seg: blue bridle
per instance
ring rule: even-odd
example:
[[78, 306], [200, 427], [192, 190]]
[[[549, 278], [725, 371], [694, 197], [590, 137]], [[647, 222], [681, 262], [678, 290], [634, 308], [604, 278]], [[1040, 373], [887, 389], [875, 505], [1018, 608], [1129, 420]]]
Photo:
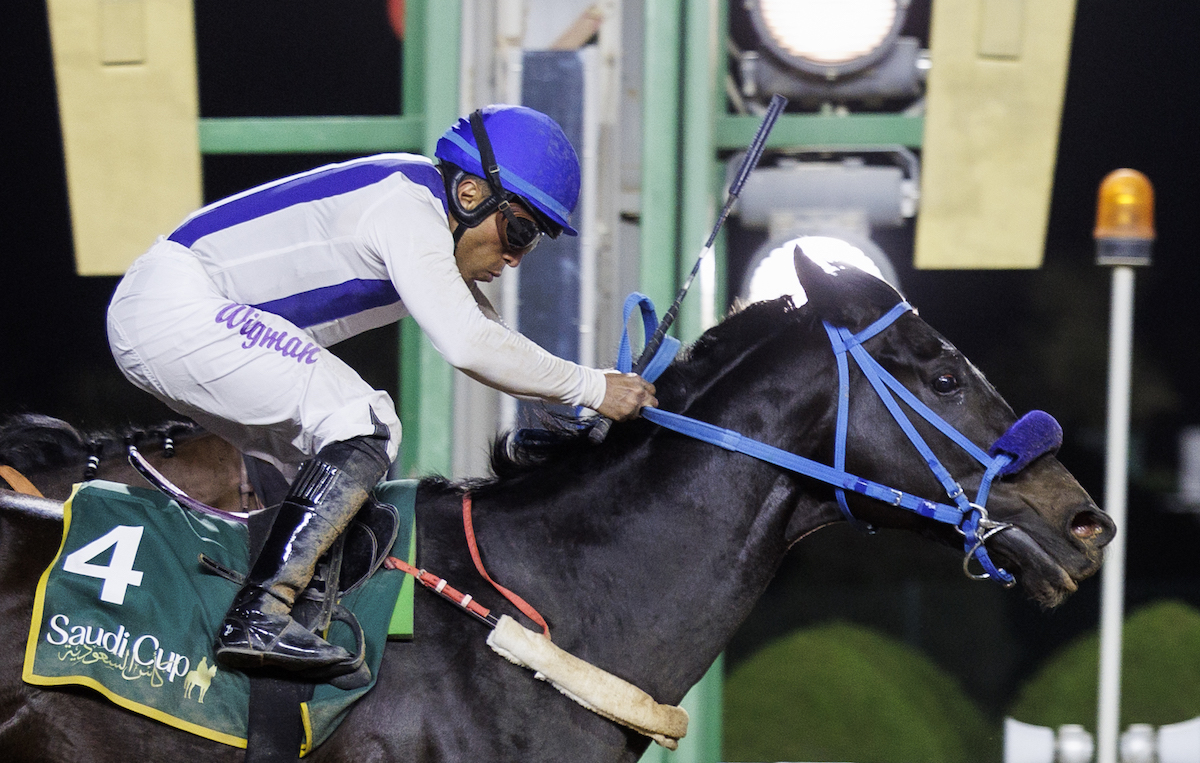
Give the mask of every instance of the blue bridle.
[[[846, 501], [847, 489], [956, 528], [964, 537], [964, 573], [975, 579], [992, 579], [1009, 588], [1016, 582], [1011, 574], [992, 563], [985, 546], [987, 540], [1014, 525], [990, 519], [985, 507], [992, 482], [999, 476], [1015, 473], [1043, 454], [1057, 450], [1062, 438], [1062, 429], [1050, 415], [1036, 410], [1019, 419], [986, 453], [925, 405], [869, 355], [862, 344], [887, 328], [912, 307], [903, 301], [858, 334], [824, 322], [837, 363], [839, 382], [834, 462], [832, 467], [749, 438], [738, 433], [682, 415], [654, 408], [644, 408], [641, 415], [659, 426], [833, 485], [840, 510], [852, 525], [870, 531], [870, 527], [853, 516]], [[935, 502], [853, 475], [845, 470], [849, 399], [849, 358], [853, 358], [893, 417], [926, 462], [953, 504]], [[910, 408], [979, 462], [986, 469], [973, 502], [925, 442], [896, 400], [897, 396]], [[626, 325], [635, 307], [640, 307], [646, 337], [658, 326], [653, 304], [647, 297], [636, 292], [627, 298], [624, 311]], [[679, 348], [678, 340], [667, 338], [642, 375], [651, 382], [670, 364]], [[617, 369], [628, 373], [633, 365], [627, 326], [618, 351]], [[968, 566], [974, 558], [984, 572], [974, 574]]]

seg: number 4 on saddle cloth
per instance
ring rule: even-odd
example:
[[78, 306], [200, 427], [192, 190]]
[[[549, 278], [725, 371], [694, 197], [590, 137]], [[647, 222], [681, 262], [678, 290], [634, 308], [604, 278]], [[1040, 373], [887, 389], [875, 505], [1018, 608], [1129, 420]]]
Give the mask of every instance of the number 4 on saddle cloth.
[[[250, 682], [244, 673], [220, 668], [214, 661], [214, 635], [240, 586], [234, 580], [202, 570], [201, 556], [228, 570], [248, 570], [248, 531], [244, 521], [201, 513], [184, 507], [157, 491], [96, 480], [80, 485], [64, 506], [64, 538], [57, 557], [43, 575], [38, 587], [23, 672], [24, 681], [41, 686], [80, 685], [91, 687], [119, 705], [200, 736], [245, 749]], [[349, 690], [322, 683], [301, 707], [304, 734], [300, 754], [310, 752], [333, 732], [356, 700], [372, 688], [388, 637], [412, 638], [412, 578], [398, 571], [381, 570], [341, 598], [340, 604], [353, 613], [362, 627], [366, 665], [370, 668], [370, 683]], [[396, 507], [401, 521], [390, 554], [413, 561], [416, 481], [381, 482], [374, 493], [377, 501]], [[326, 638], [355, 652], [358, 635], [344, 623], [334, 619]]]

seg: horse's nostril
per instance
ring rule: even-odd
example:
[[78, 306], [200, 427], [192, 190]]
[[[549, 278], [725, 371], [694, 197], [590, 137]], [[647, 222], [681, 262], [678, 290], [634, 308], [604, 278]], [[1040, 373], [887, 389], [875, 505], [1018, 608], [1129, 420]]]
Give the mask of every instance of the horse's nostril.
[[1109, 526], [1099, 515], [1091, 511], [1081, 511], [1073, 517], [1070, 524], [1070, 530], [1073, 536], [1083, 541], [1092, 541], [1105, 534]]

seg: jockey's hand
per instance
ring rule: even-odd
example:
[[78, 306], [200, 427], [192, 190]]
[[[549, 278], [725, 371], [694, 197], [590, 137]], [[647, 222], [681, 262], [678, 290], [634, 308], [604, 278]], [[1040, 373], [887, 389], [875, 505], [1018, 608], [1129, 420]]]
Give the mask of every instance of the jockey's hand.
[[623, 373], [613, 370], [605, 371], [606, 389], [605, 398], [597, 413], [616, 421], [622, 421], [637, 417], [642, 407], [657, 407], [658, 402], [655, 396], [655, 386], [634, 373]]

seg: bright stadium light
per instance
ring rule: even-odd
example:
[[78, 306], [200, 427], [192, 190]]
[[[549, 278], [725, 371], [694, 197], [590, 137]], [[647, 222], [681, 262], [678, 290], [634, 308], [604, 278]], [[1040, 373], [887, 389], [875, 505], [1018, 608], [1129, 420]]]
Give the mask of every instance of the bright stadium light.
[[854, 62], [861, 68], [861, 61], [881, 48], [887, 39], [896, 33], [896, 21], [903, 18], [896, 0], [761, 0], [750, 4], [752, 18], [763, 34], [763, 40], [772, 44], [778, 52], [799, 62], [827, 66], [845, 66]]
[[1053, 728], [1024, 723], [1007, 717], [1004, 724], [1004, 763], [1055, 763], [1055, 734]]
[[1200, 760], [1200, 716], [1187, 721], [1160, 726], [1157, 733], [1157, 760], [1161, 763], [1186, 763], [1193, 761]]
[[[1004, 763], [1091, 763], [1097, 748], [1091, 734], [1080, 725], [1070, 724], [1060, 726], [1056, 735], [1053, 728], [1023, 723], [1006, 717], [1004, 727]], [[1156, 730], [1150, 724], [1131, 724], [1125, 733], [1120, 735], [1120, 763], [1194, 763], [1200, 759], [1200, 716], [1189, 721], [1161, 726]]]
[[777, 92], [808, 108], [826, 104], [860, 104], [899, 99], [916, 99], [921, 93], [927, 59], [916, 38], [900, 36], [911, 0], [748, 0], [731, 6], [731, 13], [745, 14], [738, 58], [742, 96], [753, 101]]

